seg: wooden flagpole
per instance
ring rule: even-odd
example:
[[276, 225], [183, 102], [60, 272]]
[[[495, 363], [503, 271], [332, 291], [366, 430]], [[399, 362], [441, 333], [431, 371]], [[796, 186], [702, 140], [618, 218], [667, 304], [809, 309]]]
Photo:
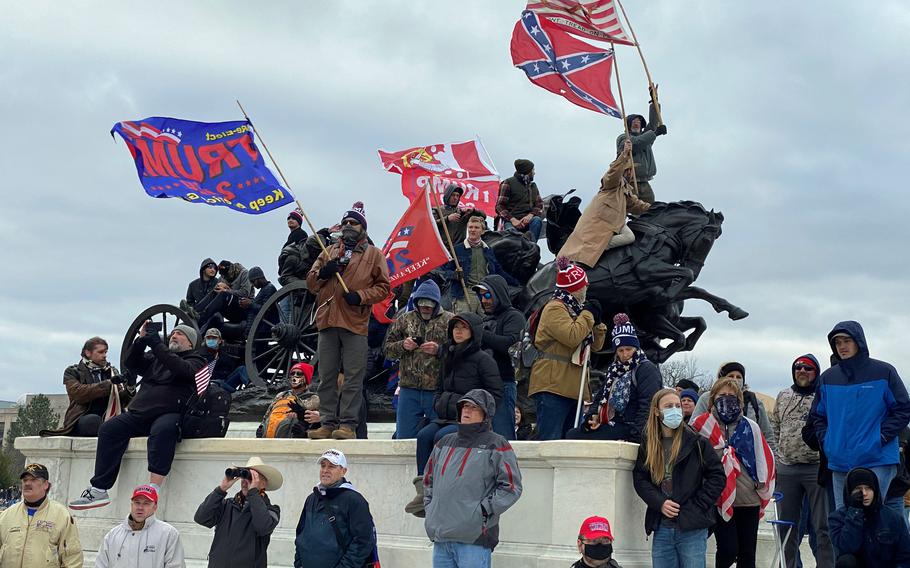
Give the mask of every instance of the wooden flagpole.
[[[613, 62], [615, 71], [618, 90], [620, 101], [620, 107], [626, 138], [626, 140], [631, 142], [630, 133], [625, 111], [621, 84], [618, 66], [617, 55], [615, 49], [615, 45], [611, 41], [611, 46], [613, 50]], [[629, 159], [631, 167], [633, 183], [636, 194], [638, 197], [638, 185], [635, 173], [635, 164], [630, 151]]]
[[[252, 121], [238, 100], [237, 104], [245, 118], [251, 125], [255, 134], [259, 140], [259, 142], [265, 150], [270, 160], [278, 172], [288, 191], [291, 191], [291, 187], [279, 166], [271, 154], [264, 140]], [[316, 229], [303, 208], [301, 204], [294, 194], [294, 201], [306, 222], [311, 229], [320, 247], [328, 259], [329, 253]], [[345, 293], [350, 292], [340, 273], [336, 272], [335, 274]]]
[[428, 189], [432, 195], [444, 232], [449, 248], [451, 254], [456, 267], [456, 274], [459, 275], [459, 280], [462, 286], [465, 297], [465, 302], [467, 303], [467, 296], [468, 292], [461, 267], [454, 249], [454, 245], [450, 235], [442, 209], [438, 194], [433, 184], [433, 176], [431, 176]]
[[633, 28], [624, 8], [620, 0], [615, 0], [619, 7], [629, 29], [638, 52], [648, 81], [649, 89], [657, 116], [659, 124], [663, 124], [661, 112], [656, 89], [652, 80], [649, 69]]

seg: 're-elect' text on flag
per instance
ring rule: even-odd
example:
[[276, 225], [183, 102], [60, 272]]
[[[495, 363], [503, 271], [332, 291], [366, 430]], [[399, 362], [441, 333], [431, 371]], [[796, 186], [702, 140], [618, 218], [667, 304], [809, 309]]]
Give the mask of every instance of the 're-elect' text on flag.
[[510, 46], [513, 64], [524, 72], [532, 83], [560, 96], [581, 107], [618, 118], [622, 115], [612, 94], [610, 85], [614, 54], [612, 50], [599, 49], [571, 36], [545, 19], [539, 18], [534, 12], [525, 10], [514, 28]]
[[165, 117], [151, 117], [135, 121], [117, 122], [111, 131], [122, 137], [134, 159], [139, 179], [148, 195], [161, 198], [176, 197], [191, 202], [224, 207], [247, 214], [260, 214], [293, 202], [293, 195], [281, 185], [267, 167], [254, 141], [252, 126], [248, 121], [205, 123]]

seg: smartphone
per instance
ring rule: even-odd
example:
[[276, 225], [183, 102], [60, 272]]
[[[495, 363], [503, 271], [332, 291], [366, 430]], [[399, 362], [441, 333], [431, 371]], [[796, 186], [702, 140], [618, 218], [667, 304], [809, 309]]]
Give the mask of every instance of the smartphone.
[[157, 334], [161, 332], [162, 328], [162, 323], [158, 322], [148, 321], [145, 328], [147, 334], [151, 334], [153, 333]]

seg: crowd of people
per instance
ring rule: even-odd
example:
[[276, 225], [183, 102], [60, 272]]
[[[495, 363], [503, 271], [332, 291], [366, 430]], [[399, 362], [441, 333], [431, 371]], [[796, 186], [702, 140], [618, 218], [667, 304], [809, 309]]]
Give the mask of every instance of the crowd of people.
[[[910, 398], [894, 366], [871, 358], [859, 323], [839, 322], [829, 334], [831, 367], [825, 371], [812, 353], [794, 359], [788, 381], [770, 412], [746, 383], [746, 366], [736, 360], [722, 364], [711, 386], [684, 380], [667, 389], [660, 369], [643, 350], [634, 324], [626, 314], [606, 315], [597, 298], [589, 297], [587, 271], [606, 249], [631, 243], [626, 216], [647, 210], [654, 198], [650, 183], [656, 172], [651, 146], [667, 127], [654, 121], [640, 116], [629, 116], [629, 132], [617, 141], [618, 155], [557, 260], [554, 290], [545, 303], [528, 315], [512, 306], [513, 278], [481, 237], [488, 227], [484, 214], [460, 203], [464, 191], [456, 185], [447, 188], [436, 222], [455, 241], [453, 261], [437, 271], [451, 292], [445, 299], [436, 278], [424, 278], [394, 292], [401, 310], [387, 325], [378, 349], [397, 373], [396, 439], [416, 439], [414, 493], [404, 510], [423, 519], [436, 567], [489, 567], [502, 515], [522, 496], [522, 475], [510, 441], [613, 440], [639, 444], [632, 485], [647, 508], [643, 530], [650, 536], [654, 567], [705, 567], [709, 535], [716, 536], [716, 567], [754, 568], [759, 526], [767, 507], [774, 501], [787, 567], [800, 566], [799, 543], [807, 534], [819, 566], [910, 566], [910, 531], [903, 499], [910, 486], [904, 455], [910, 436]], [[164, 337], [147, 322], [127, 351], [124, 375], [106, 361], [108, 342], [95, 336], [84, 344], [80, 361], [63, 372], [70, 403], [61, 428], [42, 434], [98, 437], [94, 474], [83, 494], [68, 503], [74, 511], [106, 506], [130, 438], [147, 436], [149, 481], [134, 490], [130, 516], [106, 536], [96, 566], [182, 566], [184, 553], [176, 529], [153, 518], [203, 369], [228, 393], [250, 381], [229, 343], [245, 336], [276, 289], [260, 268], [206, 258], [180, 305], [198, 326], [177, 325]], [[287, 371], [287, 386], [271, 402], [256, 433], [260, 437], [346, 440], [364, 436], [367, 421], [363, 388], [375, 322], [370, 308], [390, 295], [387, 261], [369, 237], [363, 203], [357, 202], [331, 227], [308, 236], [296, 210], [287, 217], [289, 234], [277, 260], [279, 285], [303, 282], [315, 298], [318, 366], [298, 361]], [[369, 566], [377, 557], [376, 528], [366, 500], [346, 478], [348, 461], [341, 449], [329, 450], [318, 459], [320, 481], [306, 500], [297, 525], [295, 567]], [[281, 508], [267, 496], [284, 482], [280, 472], [253, 456], [245, 465], [232, 465], [197, 510], [194, 521], [215, 530], [208, 566], [266, 566], [270, 536], [280, 520]], [[62, 566], [74, 565], [81, 552], [75, 523], [65, 508], [46, 499], [49, 475], [44, 465], [32, 464], [21, 474], [23, 502], [0, 515], [0, 542], [5, 547], [39, 546], [21, 540], [23, 527], [54, 517], [42, 547], [52, 543]], [[495, 223], [534, 242], [540, 237], [542, 203], [531, 160], [515, 160], [515, 175], [502, 182]], [[586, 518], [577, 538], [580, 568], [615, 567], [612, 529], [607, 518]], [[593, 355], [611, 355], [599, 385], [591, 386]], [[518, 400], [518, 382], [527, 379], [527, 401]], [[271, 307], [286, 322], [289, 305]], [[240, 480], [239, 492], [227, 493]]]

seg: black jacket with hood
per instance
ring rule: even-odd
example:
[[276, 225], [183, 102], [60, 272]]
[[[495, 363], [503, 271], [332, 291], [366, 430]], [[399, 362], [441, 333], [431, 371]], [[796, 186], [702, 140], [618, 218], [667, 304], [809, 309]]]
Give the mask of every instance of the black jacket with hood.
[[339, 484], [331, 487], [316, 486], [305, 501], [296, 530], [294, 567], [311, 568], [360, 568], [366, 565], [374, 550], [376, 536], [368, 501], [343, 477]]
[[145, 349], [149, 344], [147, 338], [139, 338], [128, 348], [125, 367], [142, 377], [137, 393], [129, 405], [127, 411], [142, 418], [153, 419], [164, 414], [183, 412], [189, 399], [195, 392], [195, 375], [206, 363], [205, 357], [194, 349], [178, 353], [169, 351], [167, 345], [160, 340], [152, 344], [150, 351], [145, 353]]
[[186, 294], [186, 301], [189, 306], [194, 306], [213, 291], [214, 287], [220, 280], [217, 275], [207, 281], [203, 279], [203, 274], [205, 266], [212, 264], [217, 266], [217, 264], [212, 258], [207, 258], [202, 261], [199, 270], [199, 277], [191, 282], [188, 286]]
[[[454, 317], [448, 322], [448, 342], [440, 348], [442, 361], [440, 377], [436, 385], [434, 405], [438, 418], [437, 423], [456, 423], [458, 419], [457, 400], [473, 389], [484, 389], [492, 395], [498, 405], [502, 396], [502, 383], [496, 363], [490, 355], [480, 349], [483, 334], [481, 317], [472, 313], [463, 313]], [[458, 320], [465, 320], [470, 326], [472, 334], [470, 339], [459, 345], [455, 344], [453, 338], [453, 327]]]
[[216, 487], [199, 506], [193, 519], [196, 523], [208, 528], [216, 528], [208, 558], [208, 568], [267, 568], [267, 551], [272, 533], [279, 523], [280, 517], [280, 507], [272, 504], [266, 494], [253, 490], [249, 492], [245, 499], [227, 497], [227, 493]]
[[[878, 480], [874, 473], [866, 468], [855, 468], [846, 474], [844, 485], [844, 504], [829, 515], [829, 531], [832, 543], [839, 558], [844, 555], [852, 555], [869, 567], [889, 567], [906, 568], [910, 567], [910, 533], [907, 529], [905, 519], [891, 508], [883, 506]], [[869, 507], [859, 508], [849, 506], [851, 493], [858, 484], [856, 477], [861, 471], [864, 479], [871, 483], [875, 494], [873, 501]]]
[[490, 353], [496, 362], [502, 382], [515, 380], [514, 368], [509, 353], [509, 348], [519, 340], [526, 323], [526, 319], [522, 312], [512, 306], [508, 291], [508, 286], [504, 278], [495, 274], [490, 274], [482, 280], [482, 284], [488, 288], [492, 294], [494, 305], [493, 313], [485, 315], [483, 319], [483, 330], [482, 348]]

